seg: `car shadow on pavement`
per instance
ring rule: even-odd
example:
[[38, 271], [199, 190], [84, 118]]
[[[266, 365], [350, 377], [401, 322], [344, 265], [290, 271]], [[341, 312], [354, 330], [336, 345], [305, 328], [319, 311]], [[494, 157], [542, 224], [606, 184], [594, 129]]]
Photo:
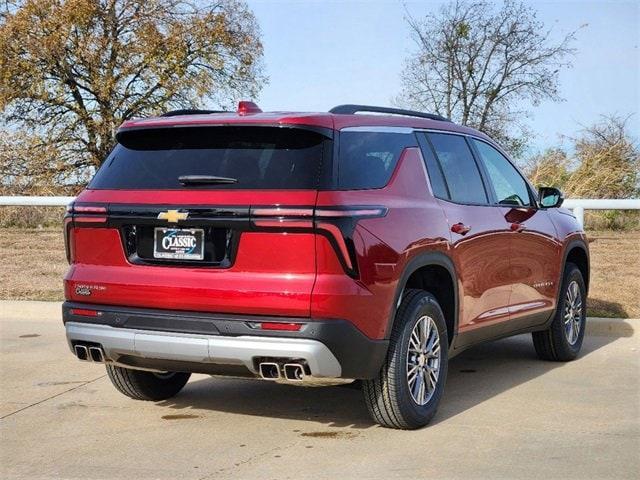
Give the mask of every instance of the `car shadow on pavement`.
[[[450, 361], [447, 384], [438, 412], [431, 424], [437, 424], [464, 412], [500, 394], [545, 374], [557, 368], [561, 368], [568, 363], [539, 360], [536, 354], [530, 333], [475, 346], [455, 357]], [[626, 334], [613, 332], [607, 335], [586, 335], [580, 355], [574, 362], [579, 362], [583, 358]], [[586, 383], [590, 380], [585, 378]]]
[[182, 392], [173, 398], [157, 404], [177, 409], [199, 409], [246, 415], [308, 421], [334, 427], [364, 429], [375, 425], [369, 417], [360, 390], [346, 386], [318, 387], [307, 387], [277, 384], [259, 379], [231, 379], [218, 377], [199, 380], [189, 382]]
[[[179, 395], [158, 405], [180, 410], [209, 410], [244, 415], [299, 420], [322, 424], [328, 427], [363, 429], [375, 426], [369, 416], [360, 390], [352, 387], [304, 387], [276, 384], [260, 380], [217, 378], [206, 378], [199, 380], [191, 381]], [[565, 364], [538, 360], [536, 356], [530, 335], [521, 335], [470, 348], [451, 360], [445, 393], [436, 416], [430, 425], [445, 421], [499, 395]], [[580, 357], [584, 357], [619, 338], [614, 333], [604, 336], [587, 336]]]

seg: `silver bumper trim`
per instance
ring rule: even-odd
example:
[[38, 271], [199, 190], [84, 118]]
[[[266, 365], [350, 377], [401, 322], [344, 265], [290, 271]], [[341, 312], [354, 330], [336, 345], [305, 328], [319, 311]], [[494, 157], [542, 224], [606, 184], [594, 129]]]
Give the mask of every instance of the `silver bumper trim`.
[[163, 332], [118, 328], [105, 325], [67, 322], [65, 326], [67, 339], [71, 349], [73, 341], [82, 341], [100, 343], [104, 349], [106, 360], [115, 361], [119, 356], [128, 355], [147, 358], [202, 363], [210, 363], [228, 365], [245, 365], [250, 371], [257, 373], [254, 360], [257, 357], [278, 357], [290, 359], [305, 359], [314, 377], [341, 377], [341, 365], [326, 345], [316, 340], [275, 337], [241, 336], [234, 337]]

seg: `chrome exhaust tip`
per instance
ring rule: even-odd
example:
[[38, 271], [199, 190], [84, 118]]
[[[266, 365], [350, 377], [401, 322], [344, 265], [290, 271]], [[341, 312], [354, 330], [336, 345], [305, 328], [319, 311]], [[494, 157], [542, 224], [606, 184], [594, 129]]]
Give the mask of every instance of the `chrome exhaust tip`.
[[89, 353], [87, 347], [83, 345], [75, 345], [74, 347], [75, 353], [78, 359], [85, 361], [90, 361]]
[[259, 364], [259, 371], [262, 378], [268, 380], [275, 380], [280, 379], [281, 375], [280, 374], [280, 369], [277, 363], [268, 362], [264, 362]]
[[299, 364], [284, 364], [284, 375], [287, 380], [292, 381], [303, 381], [305, 376], [305, 371], [303, 365]]
[[89, 347], [89, 353], [92, 361], [102, 363], [104, 363], [104, 355], [102, 350], [101, 347], [97, 347], [93, 346], [95, 347]]

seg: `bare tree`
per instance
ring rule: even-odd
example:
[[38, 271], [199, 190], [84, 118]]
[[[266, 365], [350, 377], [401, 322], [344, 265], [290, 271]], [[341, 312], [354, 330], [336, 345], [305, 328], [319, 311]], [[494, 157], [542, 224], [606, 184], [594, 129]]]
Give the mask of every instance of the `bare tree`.
[[570, 47], [576, 32], [569, 33], [557, 42], [552, 41], [552, 34], [537, 18], [533, 8], [514, 0], [507, 0], [498, 10], [493, 4], [483, 0], [475, 1], [460, 0], [442, 7], [437, 14], [430, 14], [419, 20], [407, 14], [407, 21], [418, 50], [407, 59], [402, 77], [403, 89], [396, 103], [437, 113], [465, 125], [475, 127], [506, 143], [507, 147], [517, 151], [522, 144], [523, 120], [527, 115], [526, 104], [536, 105], [546, 99], [557, 101], [561, 99], [558, 90], [558, 74], [561, 68], [567, 67], [574, 50]]
[[258, 25], [245, 3], [239, 0], [221, 0], [213, 2], [194, 2], [182, 0], [25, 0], [6, 2], [0, 22], [0, 110], [5, 121], [19, 129], [39, 135], [42, 143], [56, 148], [69, 169], [80, 172], [97, 167], [106, 157], [113, 144], [115, 130], [126, 119], [172, 108], [196, 107], [206, 102], [227, 106], [240, 97], [257, 95], [264, 80], [261, 71], [262, 47]]

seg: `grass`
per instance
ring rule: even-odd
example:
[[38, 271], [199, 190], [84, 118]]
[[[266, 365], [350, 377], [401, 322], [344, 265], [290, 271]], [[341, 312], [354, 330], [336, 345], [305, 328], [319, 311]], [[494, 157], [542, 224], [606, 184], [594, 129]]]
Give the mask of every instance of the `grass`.
[[[0, 299], [27, 300], [63, 300], [62, 278], [67, 269], [62, 234], [58, 229], [33, 229], [1, 228], [0, 233]], [[607, 317], [640, 318], [640, 231], [628, 232], [602, 231], [589, 233], [592, 271], [589, 304], [589, 315]]]
[[615, 231], [602, 231], [598, 232], [589, 232], [591, 261], [591, 283], [589, 295], [589, 312], [590, 316], [633, 318], [640, 318], [640, 231], [619, 232]]
[[62, 232], [58, 229], [31, 229], [1, 228], [0, 233], [0, 299], [27, 300], [63, 300], [63, 277], [68, 267], [65, 255], [64, 242]]

